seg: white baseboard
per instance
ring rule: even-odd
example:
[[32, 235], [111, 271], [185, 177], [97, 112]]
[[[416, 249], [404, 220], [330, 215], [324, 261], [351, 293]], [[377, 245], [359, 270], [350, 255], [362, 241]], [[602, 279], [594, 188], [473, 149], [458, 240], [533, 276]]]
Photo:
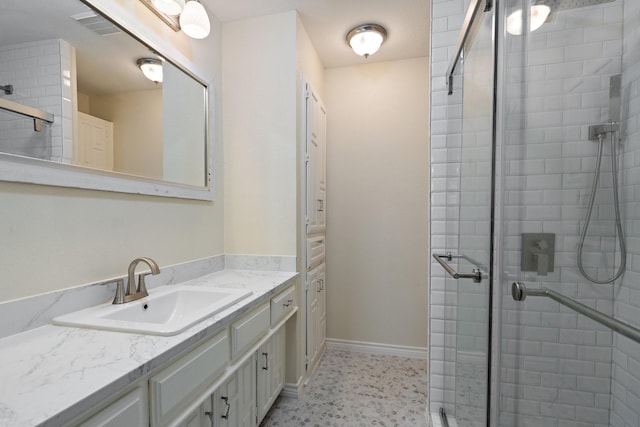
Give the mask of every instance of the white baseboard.
[[372, 354], [395, 356], [410, 358], [422, 359], [426, 360], [428, 357], [428, 353], [427, 348], [419, 347], [401, 346], [385, 344], [354, 341], [326, 338], [327, 349], [333, 349]]
[[298, 398], [302, 395], [304, 387], [304, 377], [302, 376], [298, 378], [297, 383], [285, 383], [285, 384], [280, 394], [284, 397]]

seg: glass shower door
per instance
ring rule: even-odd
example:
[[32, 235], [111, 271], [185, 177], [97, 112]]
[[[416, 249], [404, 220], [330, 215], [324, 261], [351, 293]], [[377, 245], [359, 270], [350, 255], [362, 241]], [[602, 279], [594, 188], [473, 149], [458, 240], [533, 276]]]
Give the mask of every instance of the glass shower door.
[[493, 13], [484, 12], [477, 15], [471, 26], [470, 35], [465, 44], [462, 80], [462, 132], [461, 137], [458, 242], [458, 272], [481, 271], [481, 280], [458, 279], [457, 288], [455, 388], [455, 416], [458, 426], [489, 426], [488, 416], [490, 341], [492, 238], [493, 150], [494, 130], [494, 76]]

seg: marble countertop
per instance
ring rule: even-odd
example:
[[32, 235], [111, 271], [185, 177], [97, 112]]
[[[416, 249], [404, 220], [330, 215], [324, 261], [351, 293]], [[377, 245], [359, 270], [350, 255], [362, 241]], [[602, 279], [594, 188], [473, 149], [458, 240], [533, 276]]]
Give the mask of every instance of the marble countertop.
[[0, 339], [0, 426], [56, 426], [65, 424], [103, 402], [114, 394], [160, 367], [203, 339], [213, 335], [236, 318], [277, 293], [292, 282], [298, 273], [289, 272], [234, 270], [224, 270], [182, 283], [197, 286], [243, 288], [254, 291], [252, 296], [176, 335], [167, 337], [47, 325]]

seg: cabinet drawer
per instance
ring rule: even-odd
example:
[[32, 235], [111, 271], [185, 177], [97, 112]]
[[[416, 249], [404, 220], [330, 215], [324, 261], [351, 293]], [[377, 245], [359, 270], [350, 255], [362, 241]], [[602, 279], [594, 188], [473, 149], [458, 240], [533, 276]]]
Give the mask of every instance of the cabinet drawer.
[[271, 325], [273, 326], [283, 318], [291, 311], [297, 306], [296, 301], [296, 292], [295, 286], [291, 286], [291, 287], [284, 291], [278, 295], [271, 299]]
[[147, 388], [145, 383], [145, 387], [137, 387], [132, 391], [125, 395], [80, 424], [79, 427], [108, 427], [129, 426], [133, 427], [142, 426], [148, 426]]
[[270, 326], [270, 305], [266, 303], [234, 322], [231, 326], [231, 349], [232, 359], [241, 354], [267, 332]]
[[151, 397], [151, 416], [152, 426], [163, 425], [180, 413], [182, 405], [190, 401], [193, 396], [214, 381], [223, 371], [229, 363], [229, 346], [228, 333], [224, 331], [200, 346], [153, 377], [149, 381], [149, 385]]
[[306, 265], [307, 269], [311, 268], [320, 263], [324, 259], [325, 253], [325, 236], [315, 236], [317, 237], [307, 238], [307, 261]]

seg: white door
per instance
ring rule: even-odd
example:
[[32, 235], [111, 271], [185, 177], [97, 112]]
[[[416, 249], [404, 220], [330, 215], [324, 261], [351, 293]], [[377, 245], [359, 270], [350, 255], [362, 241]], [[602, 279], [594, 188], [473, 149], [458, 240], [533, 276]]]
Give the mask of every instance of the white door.
[[113, 170], [113, 123], [89, 115], [78, 111], [78, 140], [74, 144], [74, 164], [104, 170]]
[[318, 362], [325, 344], [326, 330], [326, 322], [325, 283], [324, 279], [325, 275], [325, 263], [321, 264], [309, 271], [307, 275], [308, 279], [307, 304], [309, 308], [307, 314], [307, 370], [312, 371]]
[[326, 226], [326, 165], [325, 161], [326, 155], [326, 111], [318, 95], [307, 82], [306, 87], [306, 148], [307, 160], [306, 177], [307, 199], [306, 210], [307, 234], [323, 232]]

